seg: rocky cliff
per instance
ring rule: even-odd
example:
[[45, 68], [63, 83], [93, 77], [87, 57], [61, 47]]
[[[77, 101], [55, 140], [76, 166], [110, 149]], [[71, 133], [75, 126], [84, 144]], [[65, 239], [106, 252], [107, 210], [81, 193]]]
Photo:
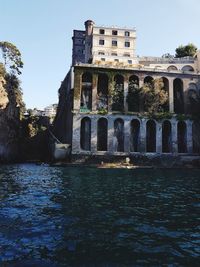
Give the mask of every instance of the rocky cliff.
[[16, 161], [20, 159], [20, 130], [21, 126], [20, 117], [20, 109], [23, 103], [22, 100], [22, 96], [21, 92], [19, 88], [19, 80], [14, 75], [6, 74], [2, 67], [0, 70], [0, 162], [5, 162]]

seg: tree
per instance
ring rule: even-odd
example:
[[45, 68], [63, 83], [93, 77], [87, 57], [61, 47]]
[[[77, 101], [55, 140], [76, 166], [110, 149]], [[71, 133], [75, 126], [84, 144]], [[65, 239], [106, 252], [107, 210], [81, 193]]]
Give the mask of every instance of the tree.
[[197, 48], [194, 44], [190, 43], [189, 44], [184, 46], [182, 45], [180, 45], [177, 49], [176, 47], [176, 51], [175, 49], [176, 53], [175, 57], [178, 58], [189, 56], [193, 57], [196, 53], [197, 52]]
[[17, 47], [11, 43], [7, 42], [0, 42], [0, 48], [2, 52], [2, 56], [4, 61], [4, 64], [5, 68], [9, 68], [11, 69], [11, 73], [13, 74], [17, 73], [19, 76], [21, 73], [20, 69], [23, 68], [23, 63], [21, 58], [21, 54]]
[[162, 78], [158, 79], [153, 80], [151, 83], [146, 83], [141, 87], [140, 92], [141, 97], [143, 104], [144, 111], [151, 113], [155, 113], [164, 111], [164, 107], [163, 109], [164, 104], [168, 101], [168, 94], [165, 90], [164, 87], [164, 83]]

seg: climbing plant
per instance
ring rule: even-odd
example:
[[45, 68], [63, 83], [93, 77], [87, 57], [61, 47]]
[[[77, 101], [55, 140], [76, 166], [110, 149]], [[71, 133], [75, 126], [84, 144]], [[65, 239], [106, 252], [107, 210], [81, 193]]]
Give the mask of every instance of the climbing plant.
[[129, 83], [127, 99], [126, 100], [128, 104], [128, 111], [135, 112], [139, 112], [140, 110], [140, 100], [141, 90], [138, 85], [135, 81], [130, 81]]

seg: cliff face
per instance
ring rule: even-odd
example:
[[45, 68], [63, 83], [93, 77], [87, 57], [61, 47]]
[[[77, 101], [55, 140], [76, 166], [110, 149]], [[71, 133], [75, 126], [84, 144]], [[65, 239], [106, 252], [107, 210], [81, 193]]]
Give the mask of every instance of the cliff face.
[[20, 155], [19, 150], [20, 128], [21, 125], [20, 120], [20, 107], [22, 100], [21, 93], [19, 89], [19, 83], [18, 79], [14, 76], [10, 75], [3, 76], [0, 72], [0, 161], [3, 162], [14, 161], [18, 160]]

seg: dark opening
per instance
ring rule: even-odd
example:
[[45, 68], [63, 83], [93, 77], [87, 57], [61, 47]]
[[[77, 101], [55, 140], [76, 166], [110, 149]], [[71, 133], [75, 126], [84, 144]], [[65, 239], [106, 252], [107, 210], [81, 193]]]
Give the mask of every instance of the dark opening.
[[140, 122], [136, 119], [135, 119], [131, 121], [131, 127], [130, 144], [130, 151], [133, 152], [138, 152], [139, 150], [139, 144], [140, 128]]
[[82, 80], [81, 97], [81, 109], [86, 110], [91, 110], [92, 108], [92, 75], [89, 73], [87, 72], [82, 75]]
[[83, 118], [81, 122], [81, 136], [80, 141], [81, 149], [88, 151], [92, 150], [91, 149], [91, 120], [88, 118]]
[[177, 78], [177, 79], [174, 80], [173, 86], [174, 102], [174, 112], [178, 114], [180, 114], [184, 113], [184, 101], [183, 88], [183, 84], [182, 80]]
[[115, 111], [123, 111], [124, 109], [124, 77], [121, 75], [116, 75], [114, 78], [114, 89], [112, 97], [112, 110]]
[[108, 126], [107, 119], [103, 118], [101, 118], [98, 120], [97, 133], [97, 150], [100, 151], [107, 151], [107, 142]]
[[146, 125], [147, 129], [146, 127], [146, 151], [149, 152], [156, 152], [156, 124], [153, 120], [149, 120]]
[[99, 74], [98, 76], [97, 93], [98, 96], [97, 107], [98, 110], [106, 109], [107, 111], [108, 103], [108, 76], [105, 74]]
[[186, 123], [182, 121], [179, 121], [178, 124], [178, 130], [177, 128], [178, 132], [177, 131], [178, 139], [178, 152], [181, 153], [186, 153], [187, 151], [187, 138], [186, 136], [187, 132]]
[[114, 150], [118, 152], [123, 152], [124, 150], [124, 123], [122, 119], [116, 119], [114, 123]]
[[171, 123], [168, 121], [164, 121], [162, 125], [162, 152], [166, 153], [170, 153], [172, 150], [172, 142], [171, 127]]
[[200, 153], [200, 123], [199, 121], [195, 121], [193, 124], [192, 129], [193, 145], [193, 153]]
[[128, 111], [135, 112], [139, 112], [140, 110], [140, 101], [139, 84], [139, 80], [138, 76], [134, 75], [132, 75], [129, 79], [128, 95], [127, 99], [128, 107]]

